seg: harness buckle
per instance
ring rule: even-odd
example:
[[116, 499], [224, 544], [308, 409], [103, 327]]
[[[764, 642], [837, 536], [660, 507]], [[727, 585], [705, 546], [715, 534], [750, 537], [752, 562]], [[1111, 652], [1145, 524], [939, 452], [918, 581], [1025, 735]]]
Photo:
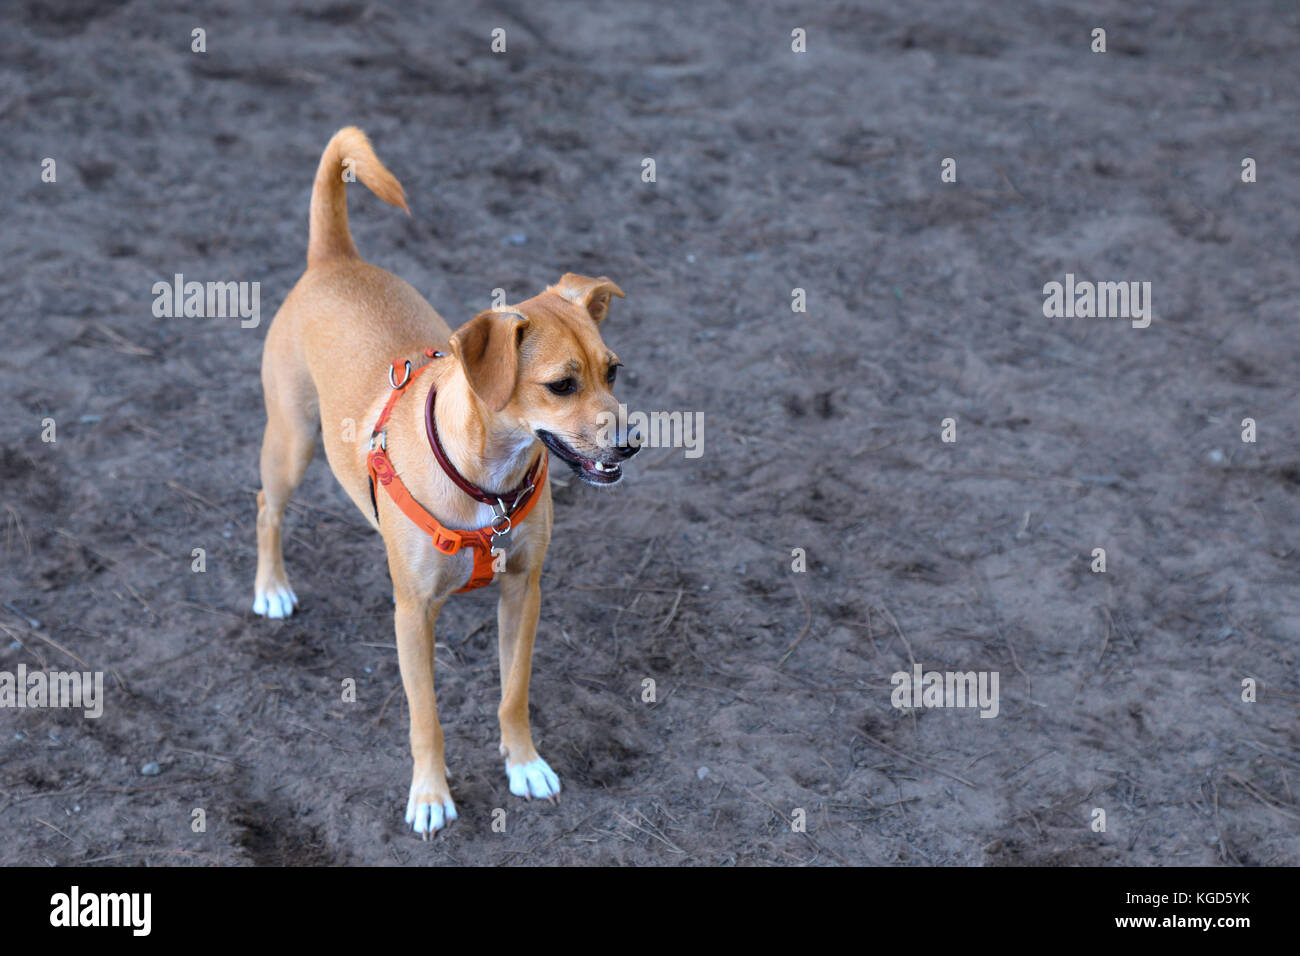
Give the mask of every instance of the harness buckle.
[[436, 549], [445, 554], [450, 555], [456, 554], [460, 549], [461, 541], [449, 535], [434, 532], [431, 536]]

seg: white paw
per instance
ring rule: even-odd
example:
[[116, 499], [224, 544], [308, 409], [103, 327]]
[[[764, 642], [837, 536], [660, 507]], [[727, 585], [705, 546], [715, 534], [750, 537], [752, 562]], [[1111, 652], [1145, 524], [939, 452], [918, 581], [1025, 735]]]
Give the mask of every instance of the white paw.
[[507, 761], [506, 770], [508, 777], [510, 790], [513, 794], [527, 798], [553, 798], [559, 794], [561, 789], [559, 778], [544, 760], [540, 758], [528, 763], [512, 766]]
[[286, 585], [276, 585], [265, 591], [257, 590], [253, 607], [254, 612], [258, 615], [273, 619], [287, 618], [292, 615], [294, 607], [298, 604], [298, 599], [292, 590]]
[[431, 834], [446, 827], [457, 818], [457, 813], [453, 800], [449, 795], [440, 799], [424, 790], [421, 795], [421, 801], [417, 803], [416, 785], [412, 784], [405, 819], [415, 833], [420, 833], [425, 840]]

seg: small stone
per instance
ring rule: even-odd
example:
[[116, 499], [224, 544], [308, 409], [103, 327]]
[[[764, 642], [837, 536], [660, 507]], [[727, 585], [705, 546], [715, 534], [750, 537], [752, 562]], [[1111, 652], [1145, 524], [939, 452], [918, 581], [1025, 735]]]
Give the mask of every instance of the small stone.
[[710, 771], [707, 766], [702, 766], [697, 769], [696, 773], [698, 780], [704, 780], [709, 775]]
[[140, 772], [142, 775], [149, 776], [158, 776], [161, 772], [161, 768], [157, 762], [150, 762], [141, 767]]

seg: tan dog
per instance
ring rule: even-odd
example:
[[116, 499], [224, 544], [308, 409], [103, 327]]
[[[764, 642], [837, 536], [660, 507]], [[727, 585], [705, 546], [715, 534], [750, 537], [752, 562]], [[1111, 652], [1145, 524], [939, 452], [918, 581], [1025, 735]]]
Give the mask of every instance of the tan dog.
[[[602, 413], [617, 414], [612, 388], [619, 362], [598, 331], [612, 297], [624, 294], [612, 281], [569, 274], [540, 294], [505, 310], [481, 312], [454, 332], [409, 284], [359, 258], [348, 228], [344, 180], [357, 178], [386, 202], [407, 209], [402, 187], [376, 157], [363, 132], [347, 127], [331, 138], [320, 160], [311, 201], [307, 268], [267, 331], [261, 369], [268, 419], [261, 454], [257, 525], [258, 553], [254, 612], [272, 618], [288, 617], [298, 602], [284, 571], [281, 528], [285, 507], [312, 457], [319, 428], [331, 469], [344, 489], [384, 538], [396, 604], [395, 625], [401, 674], [410, 707], [410, 739], [414, 765], [406, 821], [427, 837], [457, 817], [445, 774], [443, 736], [436, 710], [434, 687], [434, 625], [445, 600], [467, 582], [479, 552], [465, 547], [450, 556], [397, 505], [387, 482], [373, 483], [367, 461], [372, 448], [383, 449], [412, 498], [447, 529], [499, 529], [509, 496], [549, 449], [589, 484], [609, 485], [622, 478], [619, 463], [639, 450], [639, 435], [601, 436]], [[540, 576], [554, 518], [548, 481], [534, 488], [531, 514], [509, 529], [508, 545], [493, 552], [501, 589], [498, 608], [501, 748], [512, 793], [526, 797], [555, 798], [560, 780], [535, 749], [527, 716], [531, 658], [540, 605]], [[455, 471], [499, 504], [491, 508], [462, 489], [432, 454], [435, 435]], [[366, 441], [397, 386], [404, 386], [380, 435]], [[427, 434], [425, 415], [431, 387], [436, 397]], [[429, 358], [430, 345], [449, 353]]]

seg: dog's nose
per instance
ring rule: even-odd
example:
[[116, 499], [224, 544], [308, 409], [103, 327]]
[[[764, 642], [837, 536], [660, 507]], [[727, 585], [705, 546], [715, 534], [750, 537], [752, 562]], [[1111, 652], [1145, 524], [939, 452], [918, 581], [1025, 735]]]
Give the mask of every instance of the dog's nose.
[[639, 429], [632, 427], [625, 433], [623, 443], [618, 447], [618, 452], [622, 458], [626, 459], [631, 457], [641, 450], [643, 443], [643, 439]]

